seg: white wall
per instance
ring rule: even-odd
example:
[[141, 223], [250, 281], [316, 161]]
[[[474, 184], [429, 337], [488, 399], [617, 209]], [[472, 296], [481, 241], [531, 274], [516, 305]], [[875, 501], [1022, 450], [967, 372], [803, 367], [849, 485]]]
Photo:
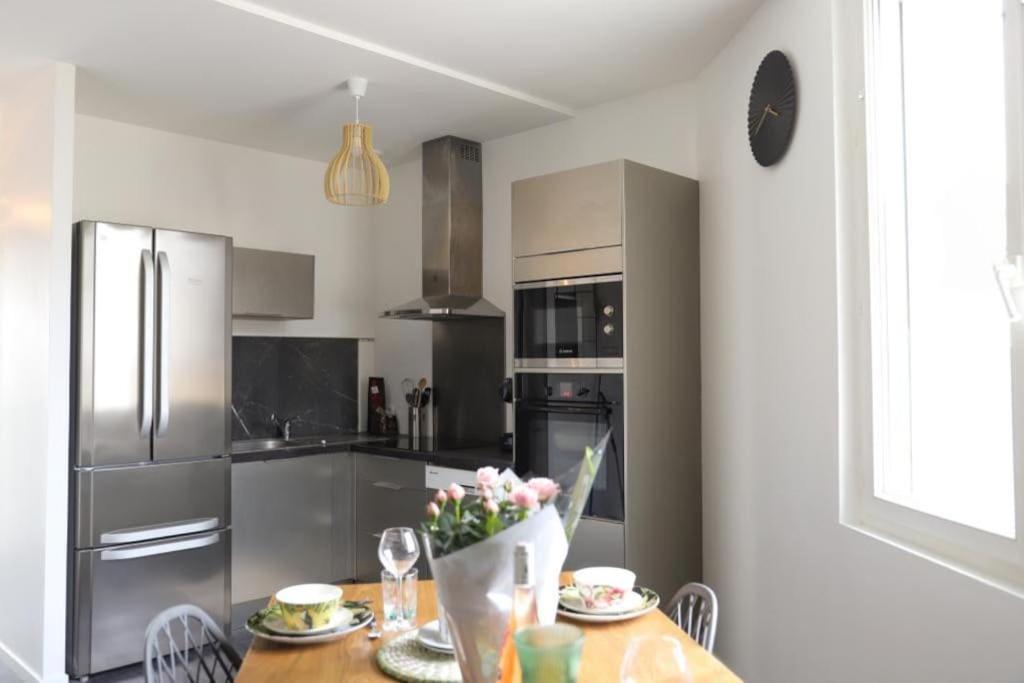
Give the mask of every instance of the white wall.
[[[697, 161], [696, 105], [693, 85], [681, 84], [587, 109], [569, 120], [484, 143], [482, 152], [483, 174], [483, 295], [506, 312], [506, 373], [512, 372], [511, 182], [518, 179], [620, 158], [626, 158], [692, 177], [696, 175]], [[378, 236], [378, 308], [405, 302], [421, 294], [421, 167], [418, 161], [391, 169], [392, 197], [387, 207], [373, 215]], [[421, 370], [429, 377], [431, 359], [429, 323], [406, 321], [377, 321], [377, 368], [387, 368], [388, 387], [404, 428], [404, 409], [396, 382]]]
[[[822, 0], [768, 0], [699, 78], [702, 235], [702, 341], [705, 573], [722, 599], [718, 652], [742, 677], [756, 682], [963, 681], [1024, 681], [1024, 650], [1018, 645], [1024, 629], [1024, 605], [1018, 599], [839, 525], [837, 301], [831, 4]], [[750, 84], [761, 58], [771, 49], [784, 49], [796, 66], [801, 104], [792, 147], [780, 165], [765, 171], [752, 160], [746, 138], [745, 116]]]
[[78, 114], [75, 153], [74, 219], [95, 219], [198, 231], [232, 236], [237, 246], [307, 253], [316, 255], [315, 316], [312, 320], [280, 321], [235, 320], [234, 333], [296, 336], [372, 337], [374, 315], [372, 266], [373, 240], [368, 208], [334, 206], [324, 199], [322, 189], [325, 164], [321, 163]]
[[3, 70], [0, 74], [0, 546], [3, 550], [0, 560], [0, 659], [28, 678], [50, 681], [64, 680], [64, 630], [66, 587], [68, 410], [70, 301], [70, 243], [72, 143], [74, 132], [74, 68], [63, 63]]
[[[388, 203], [376, 209], [372, 216], [376, 242], [374, 278], [375, 312], [380, 312], [421, 296], [422, 290], [422, 226], [421, 222], [422, 188], [421, 164], [419, 160], [390, 168], [391, 192]], [[416, 381], [423, 376], [432, 381], [431, 323], [423, 321], [391, 320], [376, 319], [375, 324], [375, 354], [377, 375], [384, 377], [388, 405], [398, 416], [400, 432], [408, 433], [407, 404], [402, 394], [401, 382], [406, 376]]]
[[325, 164], [317, 162], [78, 114], [75, 147], [74, 220], [95, 219], [190, 230], [232, 236], [237, 246], [315, 254], [316, 258], [314, 319], [283, 321], [235, 320], [235, 335], [306, 336], [360, 338], [359, 426], [365, 425], [365, 378], [373, 372], [375, 315], [374, 234], [369, 221], [373, 208], [339, 207], [324, 200], [322, 188]]

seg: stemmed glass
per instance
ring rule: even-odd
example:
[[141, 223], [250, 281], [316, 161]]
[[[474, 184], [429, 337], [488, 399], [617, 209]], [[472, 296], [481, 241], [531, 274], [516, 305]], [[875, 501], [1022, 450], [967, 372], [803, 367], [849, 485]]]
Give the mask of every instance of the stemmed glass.
[[667, 636], [648, 635], [633, 639], [628, 648], [620, 669], [620, 683], [692, 683], [692, 677], [681, 645], [678, 640]]
[[394, 622], [385, 621], [384, 628], [388, 630], [404, 629], [413, 626], [406, 621], [406, 612], [403, 600], [402, 577], [415, 565], [420, 553], [420, 548], [413, 529], [406, 527], [394, 527], [383, 530], [378, 549], [378, 556], [384, 568], [397, 578], [397, 601], [399, 618]]

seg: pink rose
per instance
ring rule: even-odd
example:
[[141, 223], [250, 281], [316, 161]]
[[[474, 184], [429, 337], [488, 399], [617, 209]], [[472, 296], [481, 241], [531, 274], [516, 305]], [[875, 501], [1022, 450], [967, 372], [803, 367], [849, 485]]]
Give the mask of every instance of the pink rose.
[[465, 495], [465, 489], [457, 483], [452, 483], [449, 487], [448, 492], [448, 496], [452, 501], [457, 502], [461, 501]]
[[500, 478], [500, 474], [496, 467], [482, 467], [477, 470], [476, 479], [478, 488], [483, 489], [488, 489], [497, 486]]
[[483, 508], [488, 515], [494, 515], [498, 513], [499, 509], [498, 505], [493, 499], [489, 498], [483, 502]]
[[443, 490], [438, 490], [434, 497], [434, 501], [439, 505], [443, 505], [447, 501], [448, 497], [447, 493]]
[[518, 507], [528, 510], [536, 509], [539, 505], [539, 498], [537, 492], [527, 485], [521, 485], [516, 487], [511, 491], [510, 498], [511, 502]]
[[549, 478], [541, 477], [530, 479], [527, 485], [536, 492], [541, 503], [545, 503], [552, 500], [558, 495], [560, 488], [558, 484]]
[[437, 504], [433, 502], [429, 502], [426, 508], [428, 518], [432, 519], [436, 519], [440, 514], [440, 510]]

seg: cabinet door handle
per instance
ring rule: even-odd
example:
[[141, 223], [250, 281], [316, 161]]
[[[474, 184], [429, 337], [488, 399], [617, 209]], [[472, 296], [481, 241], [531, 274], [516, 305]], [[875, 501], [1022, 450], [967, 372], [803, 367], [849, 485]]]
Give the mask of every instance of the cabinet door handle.
[[392, 490], [402, 490], [404, 487], [398, 484], [392, 482], [384, 481], [376, 481], [371, 484], [375, 487], [387, 489]]

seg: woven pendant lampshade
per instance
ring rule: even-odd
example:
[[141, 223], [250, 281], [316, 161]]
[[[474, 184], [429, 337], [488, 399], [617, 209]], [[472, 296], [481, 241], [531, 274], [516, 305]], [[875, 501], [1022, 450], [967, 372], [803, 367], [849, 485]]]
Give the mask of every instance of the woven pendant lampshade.
[[363, 206], [382, 204], [389, 198], [390, 184], [388, 172], [372, 145], [372, 127], [359, 122], [358, 109], [359, 100], [366, 92], [366, 79], [352, 77], [347, 83], [348, 90], [356, 99], [356, 123], [344, 124], [341, 148], [327, 167], [324, 180], [324, 189], [327, 200], [340, 205]]

